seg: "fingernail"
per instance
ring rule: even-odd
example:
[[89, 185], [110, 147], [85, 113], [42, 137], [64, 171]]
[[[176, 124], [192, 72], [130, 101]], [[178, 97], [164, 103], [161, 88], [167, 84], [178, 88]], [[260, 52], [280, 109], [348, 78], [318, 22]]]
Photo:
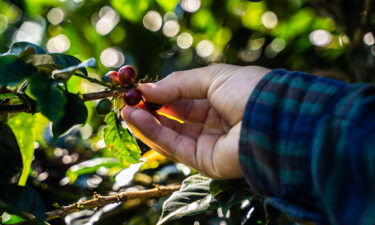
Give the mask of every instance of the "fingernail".
[[142, 88], [152, 88], [156, 87], [156, 84], [154, 83], [144, 83], [146, 84], [142, 84], [139, 86], [142, 90]]

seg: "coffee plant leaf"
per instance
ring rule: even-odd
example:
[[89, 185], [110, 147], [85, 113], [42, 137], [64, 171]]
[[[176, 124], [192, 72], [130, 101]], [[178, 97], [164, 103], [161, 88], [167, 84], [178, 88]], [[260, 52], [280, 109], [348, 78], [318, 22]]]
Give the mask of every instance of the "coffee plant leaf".
[[213, 180], [210, 184], [210, 195], [211, 193], [214, 197], [215, 196], [229, 189], [233, 186], [233, 180]]
[[107, 149], [111, 151], [114, 157], [125, 163], [138, 163], [141, 156], [141, 151], [136, 141], [129, 132], [128, 130], [123, 127], [116, 114], [113, 110], [105, 116], [105, 121], [108, 126], [104, 130], [104, 139]]
[[22, 170], [22, 157], [19, 148], [18, 143], [14, 134], [10, 127], [6, 124], [0, 121], [0, 131], [1, 135], [0, 142], [0, 184], [13, 183], [17, 183]]
[[87, 72], [85, 68], [88, 67], [95, 68], [96, 66], [96, 61], [94, 58], [90, 58], [90, 59], [84, 61], [76, 65], [71, 66], [63, 69], [59, 70], [53, 72], [53, 77], [57, 79], [60, 78], [66, 79], [70, 77], [71, 75], [77, 71], [81, 71], [83, 74], [87, 76]]
[[67, 101], [65, 96], [57, 87], [58, 83], [52, 79], [41, 74], [35, 73], [30, 77], [29, 82], [29, 88], [30, 92], [36, 99], [39, 111], [51, 121], [56, 122], [60, 121], [64, 114], [65, 105]]
[[22, 222], [26, 221], [25, 220], [25, 219], [15, 214], [12, 214], [5, 212], [1, 215], [1, 220], [3, 221], [0, 221], [4, 224], [16, 224]]
[[244, 179], [236, 179], [234, 180], [214, 180], [210, 185], [210, 192], [220, 204], [223, 214], [225, 215], [227, 211], [235, 205], [240, 204], [244, 201], [248, 200], [250, 201], [255, 195], [250, 190], [248, 185]]
[[19, 185], [23, 186], [25, 185], [30, 172], [31, 164], [33, 159], [34, 153], [34, 143], [35, 139], [34, 135], [36, 126], [36, 116], [31, 114], [25, 113], [20, 113], [9, 119], [8, 124], [12, 129], [14, 133], [18, 143], [22, 157], [23, 167], [21, 176], [18, 183]]
[[27, 42], [15, 42], [17, 43], [13, 43], [9, 50], [5, 53], [1, 55], [14, 55], [18, 56], [20, 55], [29, 49], [30, 49], [30, 47], [34, 48], [35, 52], [35, 54], [44, 54], [46, 53], [42, 48], [37, 45]]
[[36, 191], [29, 187], [23, 187], [10, 184], [5, 185], [0, 185], [0, 202], [3, 204], [0, 204], [0, 211], [6, 210], [12, 213], [19, 214], [19, 212], [27, 212], [32, 214], [41, 220], [45, 220], [45, 214], [46, 210], [43, 201], [39, 195]]
[[238, 205], [242, 205], [240, 204], [247, 200], [250, 201], [253, 199], [254, 195], [250, 192], [248, 190], [242, 189], [236, 189], [232, 188], [232, 190], [224, 192], [215, 197], [216, 200], [220, 202], [220, 206], [224, 215], [226, 214], [228, 210], [230, 210], [233, 206]]
[[34, 54], [26, 56], [23, 57], [24, 61], [31, 64], [36, 67], [48, 65], [55, 69], [59, 68], [59, 67], [55, 62], [54, 58], [51, 55], [47, 54]]
[[190, 176], [183, 181], [180, 189], [172, 194], [163, 204], [162, 213], [157, 224], [157, 225], [161, 225], [171, 220], [180, 218], [184, 216], [193, 215], [199, 214], [204, 212], [218, 207], [218, 203], [210, 193], [210, 185], [213, 179], [204, 176], [199, 174]]
[[36, 68], [30, 64], [27, 63], [22, 60], [18, 57], [14, 55], [4, 55], [0, 56], [0, 85], [5, 86], [9, 85], [12, 86], [16, 85], [36, 71]]
[[[70, 67], [75, 67], [81, 64], [81, 61], [77, 58], [73, 56], [64, 54], [62, 53], [51, 53], [48, 55], [52, 56], [53, 59], [55, 64], [59, 66], [62, 69]], [[86, 68], [81, 66], [82, 67], [77, 68], [80, 72], [86, 76], [88, 76], [88, 74]], [[92, 59], [89, 60], [92, 61]], [[90, 65], [91, 67], [91, 64]]]
[[83, 124], [85, 123], [88, 116], [88, 111], [85, 105], [83, 100], [77, 95], [70, 93], [66, 92], [65, 95], [67, 101], [64, 108], [64, 116], [57, 122], [52, 123], [52, 131], [54, 138], [58, 137], [67, 131], [72, 127], [79, 124]]

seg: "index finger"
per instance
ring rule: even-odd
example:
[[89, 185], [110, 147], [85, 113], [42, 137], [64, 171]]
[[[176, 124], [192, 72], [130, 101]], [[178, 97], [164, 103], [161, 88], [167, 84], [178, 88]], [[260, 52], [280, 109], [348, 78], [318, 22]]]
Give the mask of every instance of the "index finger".
[[161, 104], [168, 103], [175, 101], [182, 98], [193, 99], [203, 99], [207, 97], [210, 87], [220, 73], [226, 68], [235, 68], [236, 66], [220, 64], [209, 66], [190, 70], [174, 72], [165, 78], [156, 83], [152, 84], [151, 83], [147, 84], [140, 85], [139, 88], [142, 92], [143, 96], [149, 101]]

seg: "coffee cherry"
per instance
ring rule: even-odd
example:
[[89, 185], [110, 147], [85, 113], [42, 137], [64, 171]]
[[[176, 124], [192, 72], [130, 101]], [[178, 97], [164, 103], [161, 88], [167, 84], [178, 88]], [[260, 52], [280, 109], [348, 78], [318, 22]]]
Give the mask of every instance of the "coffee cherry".
[[131, 66], [127, 65], [122, 67], [118, 70], [118, 76], [120, 81], [122, 85], [129, 85], [135, 82], [136, 78], [136, 74], [134, 68]]
[[103, 76], [103, 81], [108, 83], [115, 84], [119, 84], [120, 82], [118, 75], [119, 74], [115, 71], [110, 71]]
[[136, 89], [131, 89], [127, 91], [126, 91], [124, 95], [124, 99], [125, 103], [129, 106], [134, 106], [138, 104], [141, 100], [142, 98], [142, 94], [140, 90]]
[[160, 104], [159, 104], [147, 101], [144, 101], [145, 106], [151, 111], [156, 111], [160, 109], [162, 109], [160, 108], [164, 105]]
[[101, 115], [105, 115], [109, 113], [112, 109], [112, 104], [110, 100], [108, 99], [104, 99], [100, 100], [96, 106], [96, 110], [97, 114]]

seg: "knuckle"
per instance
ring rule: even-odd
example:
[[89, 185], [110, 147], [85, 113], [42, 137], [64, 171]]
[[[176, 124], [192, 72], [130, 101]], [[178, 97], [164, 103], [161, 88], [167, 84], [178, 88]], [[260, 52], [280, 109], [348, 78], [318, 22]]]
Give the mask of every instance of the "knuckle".
[[182, 71], [174, 71], [176, 72], [172, 72], [169, 76], [168, 75], [169, 79], [175, 79], [180, 76], [182, 76], [180, 75], [184, 72]]

